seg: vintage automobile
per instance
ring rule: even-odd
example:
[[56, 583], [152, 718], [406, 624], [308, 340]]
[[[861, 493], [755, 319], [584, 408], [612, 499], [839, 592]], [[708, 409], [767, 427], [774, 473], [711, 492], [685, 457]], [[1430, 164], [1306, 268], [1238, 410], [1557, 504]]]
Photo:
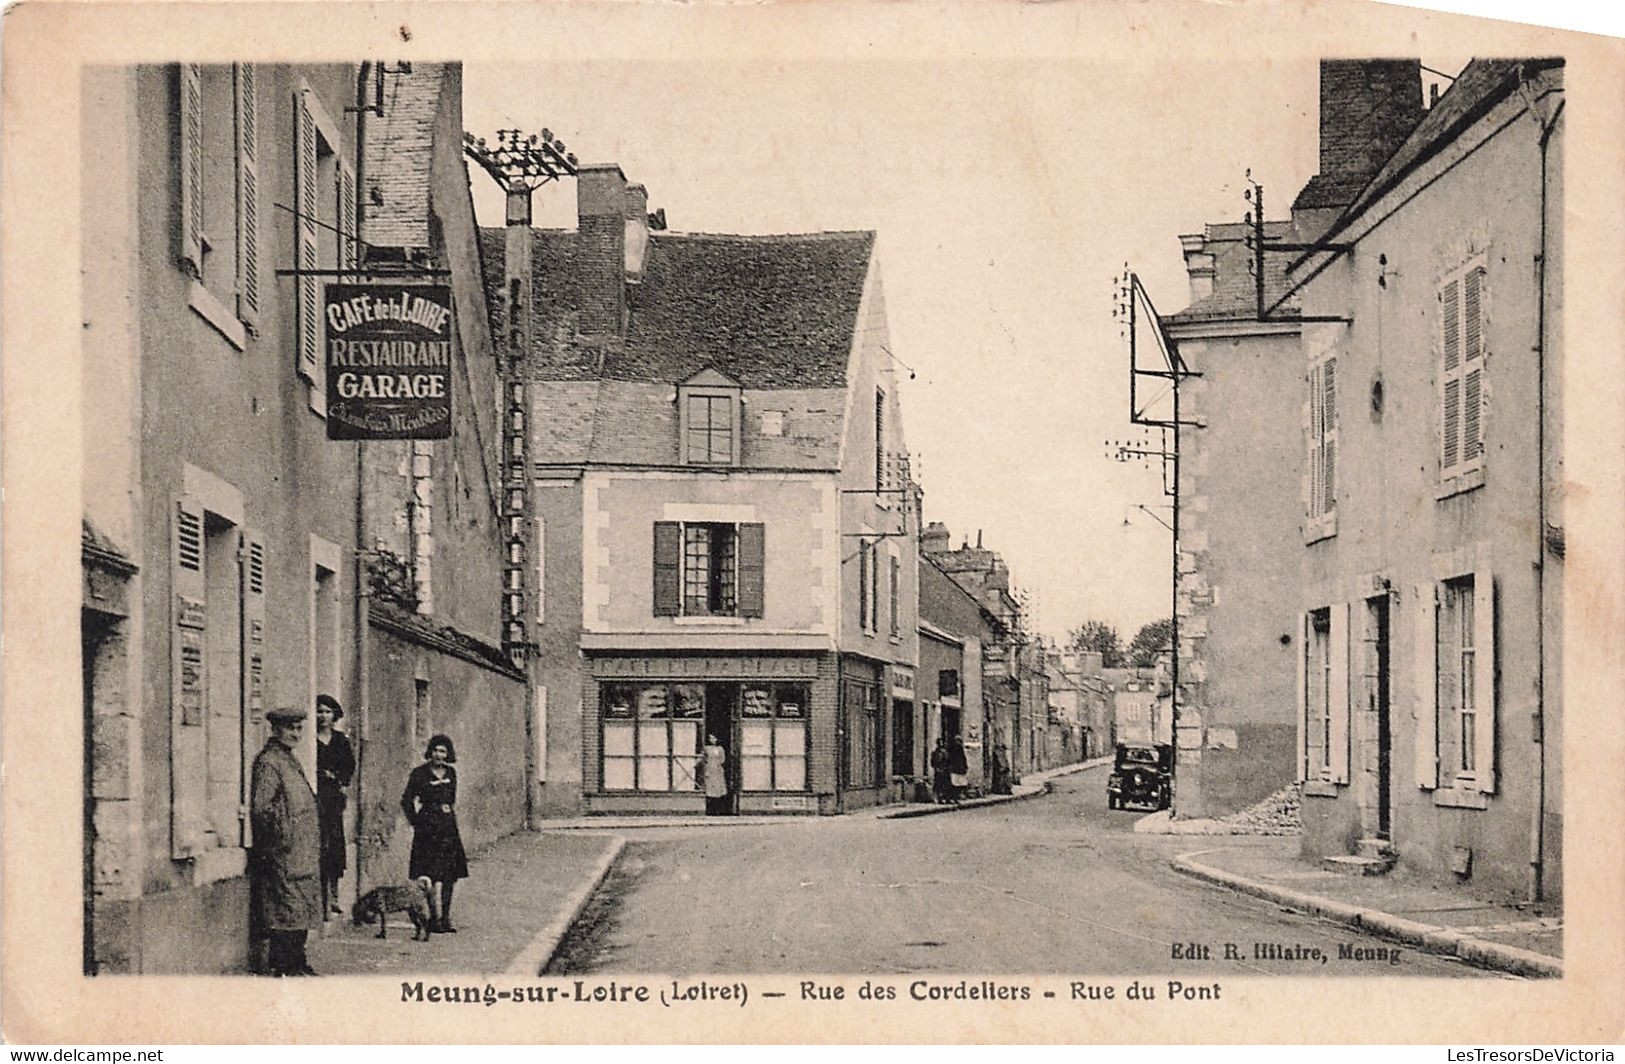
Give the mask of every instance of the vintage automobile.
[[1171, 801], [1172, 746], [1165, 744], [1117, 744], [1114, 767], [1107, 784], [1108, 808], [1124, 809], [1131, 803], [1151, 806], [1157, 810], [1167, 808]]

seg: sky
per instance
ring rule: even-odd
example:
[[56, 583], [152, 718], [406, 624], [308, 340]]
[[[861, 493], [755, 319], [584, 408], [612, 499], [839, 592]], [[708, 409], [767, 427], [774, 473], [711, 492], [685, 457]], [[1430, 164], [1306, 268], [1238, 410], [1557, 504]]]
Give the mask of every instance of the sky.
[[[1001, 553], [1031, 600], [1036, 629], [1059, 640], [1088, 618], [1115, 625], [1126, 644], [1140, 626], [1170, 613], [1170, 534], [1142, 505], [1167, 519], [1160, 471], [1150, 462], [1116, 462], [1107, 443], [1137, 437], [1128, 419], [1127, 348], [1111, 315], [1113, 280], [1129, 262], [1165, 315], [1190, 301], [1178, 237], [1211, 222], [1241, 220], [1246, 171], [1266, 186], [1271, 217], [1280, 217], [1317, 165], [1318, 67], [1314, 60], [1227, 62], [1134, 60], [716, 61], [606, 61], [519, 66], [472, 62], [465, 65], [464, 128], [490, 138], [503, 127], [553, 131], [583, 163], [615, 162], [664, 209], [672, 231], [758, 233], [875, 229], [894, 355], [915, 374], [900, 385], [904, 428], [924, 493], [925, 520], [945, 522], [956, 546], [967, 537]], [[573, 182], [545, 186], [536, 197], [537, 225], [571, 227], [576, 219]], [[502, 203], [494, 185], [474, 170], [475, 206], [484, 225], [501, 225]], [[1427, 65], [1455, 73], [1464, 57], [1422, 57]]]

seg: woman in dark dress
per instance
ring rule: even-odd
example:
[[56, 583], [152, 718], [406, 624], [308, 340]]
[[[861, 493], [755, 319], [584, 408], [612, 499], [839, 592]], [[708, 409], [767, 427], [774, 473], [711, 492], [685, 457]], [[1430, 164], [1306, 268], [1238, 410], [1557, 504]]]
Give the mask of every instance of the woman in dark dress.
[[353, 778], [355, 763], [352, 745], [346, 735], [334, 729], [334, 724], [345, 715], [336, 699], [325, 694], [318, 697], [316, 711], [317, 737], [317, 800], [320, 829], [320, 864], [325, 916], [343, 912], [338, 899], [338, 884], [347, 867], [343, 815], [346, 804], [346, 790]]
[[427, 877], [438, 888], [440, 901], [435, 930], [454, 933], [450, 915], [455, 881], [468, 875], [467, 861], [456, 819], [457, 781], [454, 746], [448, 736], [437, 734], [429, 740], [425, 754], [426, 761], [411, 772], [401, 802], [402, 809], [414, 829], [409, 866], [409, 878]]

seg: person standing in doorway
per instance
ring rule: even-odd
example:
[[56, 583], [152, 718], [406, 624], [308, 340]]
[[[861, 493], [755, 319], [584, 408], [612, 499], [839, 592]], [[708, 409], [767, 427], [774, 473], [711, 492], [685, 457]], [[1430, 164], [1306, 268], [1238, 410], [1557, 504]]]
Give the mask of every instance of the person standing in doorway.
[[933, 800], [938, 805], [950, 800], [951, 791], [949, 761], [949, 753], [946, 737], [939, 736], [929, 758], [932, 780], [931, 784]]
[[301, 707], [276, 707], [266, 714], [272, 734], [252, 766], [250, 811], [253, 836], [250, 870], [255, 926], [268, 936], [267, 973], [274, 976], [315, 976], [306, 958], [306, 942], [309, 931], [321, 921], [320, 836], [317, 798], [294, 751], [301, 741], [307, 712]]
[[434, 918], [435, 930], [446, 934], [458, 930], [451, 924], [451, 907], [455, 882], [468, 876], [468, 865], [456, 818], [457, 780], [455, 747], [447, 735], [437, 734], [430, 738], [425, 751], [425, 763], [411, 771], [400, 804], [414, 831], [409, 863], [408, 878], [427, 877], [431, 882], [431, 902], [438, 890], [439, 908]]
[[955, 734], [949, 742], [948, 755], [949, 782], [954, 803], [958, 803], [964, 798], [968, 785], [968, 763], [966, 751], [961, 737]]
[[343, 913], [338, 897], [338, 884], [347, 867], [343, 817], [347, 799], [346, 790], [352, 780], [355, 768], [353, 748], [348, 737], [333, 726], [344, 716], [343, 709], [333, 695], [319, 695], [316, 702], [317, 800], [320, 823], [320, 857], [323, 892], [324, 915]]
[[708, 815], [726, 815], [730, 812], [728, 783], [726, 771], [726, 752], [714, 734], [708, 734], [702, 760], [703, 783], [706, 795], [706, 810]]

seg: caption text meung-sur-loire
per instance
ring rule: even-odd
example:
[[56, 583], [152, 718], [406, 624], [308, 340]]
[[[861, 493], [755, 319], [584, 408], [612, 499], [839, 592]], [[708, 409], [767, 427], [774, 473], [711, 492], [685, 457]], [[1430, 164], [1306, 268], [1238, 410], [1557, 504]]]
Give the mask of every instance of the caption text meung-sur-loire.
[[[1188, 1002], [1221, 1000], [1221, 985], [1216, 982], [1192, 983], [1179, 980], [1138, 980], [1093, 983], [1076, 980], [1051, 985], [966, 979], [939, 981], [924, 979], [889, 981], [868, 979], [853, 983], [834, 980], [799, 980], [789, 992], [777, 989], [761, 992], [759, 997], [812, 1003], [909, 1001], [936, 1002], [1055, 1000], [1077, 1002], [1102, 1001]], [[657, 1004], [668, 1007], [702, 1003], [721, 1003], [744, 1007], [753, 994], [744, 982], [721, 983], [704, 980], [649, 983], [620, 980], [599, 981], [573, 980], [565, 982], [497, 986], [491, 983], [431, 984], [420, 981], [401, 983], [401, 1003], [482, 1005], [488, 1007], [500, 1004]]]

